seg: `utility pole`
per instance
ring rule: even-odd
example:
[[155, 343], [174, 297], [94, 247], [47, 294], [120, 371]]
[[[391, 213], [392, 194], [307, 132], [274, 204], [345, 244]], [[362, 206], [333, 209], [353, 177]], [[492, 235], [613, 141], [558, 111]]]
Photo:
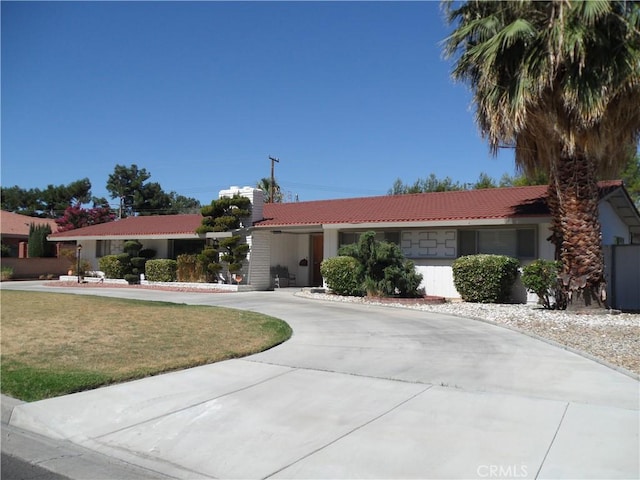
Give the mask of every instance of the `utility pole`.
[[270, 193], [270, 203], [273, 203], [274, 199], [274, 186], [275, 182], [274, 169], [274, 162], [275, 162], [279, 163], [279, 159], [269, 156], [269, 160], [271, 160], [271, 172]]

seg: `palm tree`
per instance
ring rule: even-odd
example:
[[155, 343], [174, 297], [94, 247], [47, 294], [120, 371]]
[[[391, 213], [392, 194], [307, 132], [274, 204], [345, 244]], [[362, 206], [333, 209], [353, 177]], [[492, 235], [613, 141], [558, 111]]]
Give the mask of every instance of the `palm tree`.
[[551, 237], [562, 265], [561, 277], [566, 301], [574, 307], [600, 305], [604, 297], [604, 265], [598, 216], [598, 179], [615, 174], [627, 163], [629, 150], [635, 152], [640, 134], [640, 7], [637, 2], [599, 0], [587, 1], [538, 1], [521, 0], [507, 2], [469, 1], [459, 6], [447, 1], [445, 5], [448, 22], [455, 30], [444, 42], [445, 56], [454, 60], [453, 78], [469, 84], [476, 109], [476, 121], [493, 154], [503, 146], [514, 148], [516, 165], [526, 174], [542, 170], [549, 175], [548, 203], [552, 214]]
[[[271, 178], [264, 177], [258, 182], [256, 186], [263, 191], [264, 195], [264, 199], [265, 203], [271, 203]], [[284, 196], [278, 183], [274, 179], [273, 186], [273, 203], [282, 203], [284, 199]]]

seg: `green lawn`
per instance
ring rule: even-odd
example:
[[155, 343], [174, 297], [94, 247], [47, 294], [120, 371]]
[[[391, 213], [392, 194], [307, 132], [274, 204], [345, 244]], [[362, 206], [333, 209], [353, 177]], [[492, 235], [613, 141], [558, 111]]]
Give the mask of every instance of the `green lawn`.
[[2, 291], [0, 295], [1, 305], [1, 392], [28, 402], [89, 389], [104, 385], [243, 356], [263, 351], [288, 339], [291, 335], [291, 328], [283, 321], [257, 313], [218, 307], [192, 306], [158, 302], [149, 302], [80, 295], [10, 291]]

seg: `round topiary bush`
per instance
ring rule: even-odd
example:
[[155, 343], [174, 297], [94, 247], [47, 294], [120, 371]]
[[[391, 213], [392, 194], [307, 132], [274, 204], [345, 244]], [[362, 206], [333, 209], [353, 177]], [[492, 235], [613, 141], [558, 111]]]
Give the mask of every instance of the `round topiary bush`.
[[511, 289], [518, 275], [519, 261], [510, 257], [499, 255], [480, 254], [461, 257], [454, 261], [452, 267], [455, 287], [463, 300], [478, 303], [505, 303], [509, 298]]
[[139, 274], [124, 274], [124, 279], [131, 285], [139, 284], [140, 282], [140, 278]]
[[338, 256], [323, 260], [320, 269], [322, 275], [329, 288], [338, 295], [361, 296], [364, 294], [363, 287], [363, 279], [360, 264], [357, 259], [350, 256]]

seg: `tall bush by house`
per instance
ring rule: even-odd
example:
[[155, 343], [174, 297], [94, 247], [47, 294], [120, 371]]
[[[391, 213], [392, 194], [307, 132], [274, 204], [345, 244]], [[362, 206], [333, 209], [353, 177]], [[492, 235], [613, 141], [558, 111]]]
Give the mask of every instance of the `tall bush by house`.
[[453, 262], [452, 268], [455, 287], [463, 300], [470, 302], [483, 303], [503, 303], [509, 300], [511, 289], [518, 275], [519, 261], [508, 256], [481, 254], [460, 257]]
[[[240, 273], [243, 267], [243, 263], [249, 251], [249, 245], [243, 242], [243, 238], [237, 234], [230, 237], [215, 240], [213, 245], [206, 246], [197, 258], [201, 266], [203, 275], [208, 282], [225, 282], [232, 283], [236, 274]], [[251, 215], [251, 200], [236, 193], [233, 197], [223, 197], [212, 201], [210, 205], [204, 207], [200, 210], [203, 218], [200, 226], [196, 229], [196, 233], [201, 234], [212, 232], [223, 232], [241, 229], [243, 225], [243, 220]]]
[[559, 290], [561, 287], [558, 274], [561, 267], [561, 262], [538, 259], [523, 268], [521, 279], [524, 286], [528, 291], [536, 294], [545, 309], [566, 308], [557, 300], [561, 300], [563, 296]]
[[[226, 267], [230, 277], [235, 274], [240, 273], [243, 267], [243, 263], [245, 260], [249, 251], [249, 245], [243, 242], [241, 237], [236, 235], [228, 238], [220, 239], [219, 244], [220, 252], [221, 250], [220, 261]], [[229, 278], [230, 283], [233, 279]]]
[[353, 257], [349, 256], [339, 256], [326, 259], [322, 261], [320, 268], [321, 273], [328, 287], [335, 293], [339, 295], [352, 296], [361, 296], [364, 294], [362, 272], [359, 262]]
[[390, 242], [379, 241], [375, 240], [375, 232], [369, 231], [360, 236], [358, 243], [342, 247], [337, 253], [355, 258], [359, 264], [359, 277], [362, 282], [362, 288], [369, 296], [384, 296], [417, 297], [422, 296], [423, 292], [418, 289], [422, 279], [422, 275], [416, 272], [413, 262], [406, 260], [398, 245]]
[[158, 259], [154, 260], [147, 260], [145, 267], [145, 276], [148, 281], [157, 282], [175, 282], [177, 278], [177, 261], [170, 259]]
[[50, 257], [54, 256], [53, 244], [48, 241], [46, 237], [52, 233], [50, 225], [44, 224], [35, 225], [30, 223], [28, 242], [28, 256], [31, 258], [46, 257]]

